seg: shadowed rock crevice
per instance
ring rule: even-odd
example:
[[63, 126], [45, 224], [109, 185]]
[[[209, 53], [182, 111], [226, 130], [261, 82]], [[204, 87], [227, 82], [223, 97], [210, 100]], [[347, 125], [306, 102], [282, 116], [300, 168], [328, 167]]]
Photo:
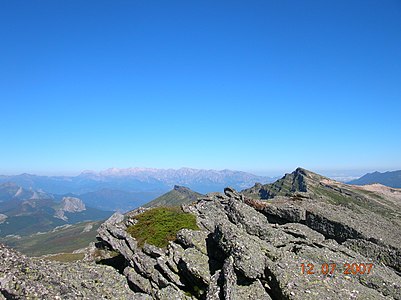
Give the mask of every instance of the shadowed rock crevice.
[[4, 299], [11, 300], [16, 300], [21, 298], [16, 295], [10, 293], [5, 290], [1, 289], [0, 290], [0, 294], [6, 298]]
[[225, 258], [224, 253], [218, 246], [213, 237], [213, 233], [210, 233], [207, 237], [206, 242], [207, 254], [209, 258], [209, 268], [211, 275], [215, 274], [217, 270], [220, 270], [223, 266], [223, 265]]
[[[310, 263], [316, 265], [317, 270], [323, 263], [334, 262], [340, 266], [346, 262], [367, 262], [373, 259], [367, 252], [365, 256], [352, 250], [352, 246], [356, 249], [360, 246], [349, 242], [365, 236], [349, 224], [340, 222], [334, 218], [303, 206], [313, 200], [281, 199], [277, 202], [261, 203], [247, 198], [232, 189], [226, 189], [224, 194], [215, 193], [202, 198], [197, 203], [184, 207], [184, 211], [194, 214], [201, 229], [197, 231], [182, 228], [177, 234], [177, 239], [173, 241], [164, 249], [146, 246], [142, 249], [134, 247], [135, 242], [121, 232], [141, 210], [131, 212], [126, 215], [125, 220], [106, 224], [108, 232], [99, 228], [99, 238], [107, 240], [114, 250], [124, 254], [130, 271], [125, 273], [134, 290], [150, 295], [155, 299], [160, 299], [160, 291], [171, 291], [177, 299], [300, 299], [315, 299], [323, 297], [329, 299], [352, 299], [354, 291], [358, 291], [358, 296], [369, 299], [381, 299], [385, 294], [395, 299], [401, 298], [400, 286], [401, 278], [395, 271], [380, 264], [375, 265], [375, 275], [370, 277], [356, 276], [345, 277], [340, 271], [332, 276], [311, 275], [301, 274], [300, 263]], [[287, 221], [281, 224], [269, 222], [269, 214]], [[128, 252], [127, 245], [133, 249]]]
[[126, 266], [127, 268], [128, 263], [124, 256], [120, 254], [117, 255], [109, 258], [100, 259], [97, 263], [99, 264], [106, 265], [107, 265], [112, 267], [117, 270], [122, 275], [125, 268]]
[[[265, 186], [256, 186], [249, 192], [239, 193], [231, 188], [226, 188], [224, 194], [214, 193], [204, 196], [196, 202], [183, 206], [183, 211], [192, 214], [200, 230], [184, 228], [177, 232], [176, 239], [171, 241], [163, 249], [146, 243], [141, 248], [126, 229], [136, 222], [136, 216], [147, 210], [141, 208], [123, 215], [115, 214], [98, 229], [98, 242], [92, 252], [104, 255], [103, 259], [109, 260], [111, 253], [118, 253], [116, 260], [110, 264], [124, 274], [129, 286], [124, 282], [128, 299], [205, 299], [209, 300], [230, 299], [304, 300], [331, 299], [401, 299], [400, 253], [401, 229], [395, 215], [388, 209], [393, 205], [394, 210], [401, 210], [397, 201], [384, 201], [383, 196], [365, 192], [330, 180], [302, 169], [298, 169], [293, 174], [289, 174], [274, 184]], [[15, 278], [30, 280], [25, 274], [27, 263], [37, 264], [23, 259], [23, 264], [18, 263], [19, 259], [10, 260], [6, 250], [1, 258], [0, 271], [7, 274], [10, 264], [21, 271]], [[348, 264], [373, 263], [370, 274], [344, 274], [343, 265]], [[30, 296], [30, 290], [16, 290], [12, 276], [9, 281], [0, 280], [0, 288], [11, 294]], [[322, 264], [337, 264], [334, 274], [322, 274]], [[266, 190], [273, 199], [262, 201], [258, 199], [261, 190]], [[113, 268], [109, 276], [120, 275]], [[309, 270], [308, 265], [313, 266], [311, 274]], [[91, 288], [90, 282], [84, 283]], [[380, 206], [383, 201], [385, 207]]]
[[272, 300], [290, 300], [291, 298], [284, 294], [283, 290], [280, 286], [279, 282], [274, 273], [269, 270], [269, 268], [266, 268], [265, 273], [266, 282], [269, 288], [266, 288], [266, 292], [269, 294]]
[[358, 239], [363, 238], [363, 235], [353, 228], [343, 224], [329, 220], [322, 216], [306, 210], [306, 225], [312, 229], [324, 235], [328, 239], [332, 239], [336, 240], [340, 244], [344, 242], [348, 239]]

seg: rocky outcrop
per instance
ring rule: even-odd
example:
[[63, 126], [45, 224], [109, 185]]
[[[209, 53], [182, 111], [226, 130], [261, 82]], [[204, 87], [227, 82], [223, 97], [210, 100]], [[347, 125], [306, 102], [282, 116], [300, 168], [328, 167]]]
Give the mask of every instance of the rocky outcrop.
[[298, 222], [306, 225], [310, 228], [322, 234], [328, 239], [332, 239], [364, 256], [373, 259], [376, 263], [384, 264], [400, 273], [401, 269], [401, 214], [401, 190], [394, 189], [383, 186], [354, 186], [340, 183], [303, 169], [299, 168], [290, 174], [286, 174], [283, 178], [272, 184], [264, 185], [256, 185], [250, 189], [243, 191], [247, 197], [260, 198], [262, 194], [269, 194], [269, 201], [247, 200], [247, 203], [265, 215], [270, 222], [281, 224]]
[[[268, 203], [248, 198], [232, 189], [226, 189], [224, 194], [214, 193], [201, 198], [197, 203], [182, 207], [185, 211], [196, 214], [199, 231], [183, 229], [177, 234], [177, 239], [164, 249], [145, 244], [143, 248], [138, 247], [136, 240], [126, 233], [127, 227], [135, 223], [135, 216], [145, 210], [139, 209], [124, 215], [116, 214], [99, 228], [97, 248], [103, 251], [113, 251], [119, 253], [121, 260], [113, 265], [125, 275], [131, 289], [136, 293], [145, 294], [152, 299], [401, 299], [401, 278], [398, 267], [400, 255], [398, 241], [399, 231], [391, 233], [395, 238], [378, 238], [388, 224], [380, 230], [379, 226], [366, 228], [370, 223], [362, 217], [358, 218], [344, 208], [334, 206], [319, 206], [307, 197], [283, 198]], [[303, 190], [305, 181], [295, 179], [297, 185]], [[373, 264], [368, 275], [362, 265]], [[347, 275], [347, 264], [355, 268]]]
[[[271, 299], [275, 300], [332, 299], [401, 299], [401, 245], [400, 198], [392, 192], [389, 199], [383, 191], [379, 194], [373, 191], [338, 183], [299, 168], [293, 174], [288, 174], [281, 180], [272, 185], [258, 185], [240, 194], [228, 187], [221, 193], [211, 193], [190, 204], [183, 205], [184, 212], [195, 214], [199, 230], [181, 229], [167, 247], [161, 248], [145, 243], [143, 247], [126, 231], [128, 227], [137, 224], [136, 216], [150, 208], [140, 208], [124, 215], [116, 213], [99, 227], [97, 241], [86, 256], [86, 262], [63, 264], [28, 258], [0, 245], [0, 293], [7, 299], [29, 298], [96, 299], [209, 299]], [[264, 192], [270, 200], [264, 201], [259, 199]], [[103, 265], [89, 264], [94, 258]]]
[[67, 221], [68, 217], [64, 214], [67, 212], [74, 213], [81, 212], [86, 210], [86, 207], [84, 203], [79, 198], [73, 197], [63, 197], [60, 206], [55, 212], [55, 213], [54, 217]]
[[63, 197], [62, 201], [61, 202], [61, 210], [68, 212], [74, 213], [75, 212], [80, 212], [86, 210], [85, 204], [79, 198], [71, 197]]
[[15, 251], [0, 244], [0, 299], [112, 299], [139, 299], [129, 287], [124, 277], [116, 272], [112, 267], [92, 264], [87, 264], [82, 262], [70, 263], [62, 263], [26, 257]]

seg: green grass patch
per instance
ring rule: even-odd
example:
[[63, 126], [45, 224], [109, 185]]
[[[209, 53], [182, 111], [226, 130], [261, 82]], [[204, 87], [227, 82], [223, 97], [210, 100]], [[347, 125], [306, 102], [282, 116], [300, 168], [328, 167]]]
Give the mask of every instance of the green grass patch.
[[75, 224], [64, 228], [61, 228], [40, 234], [33, 234], [29, 236], [24, 236], [20, 238], [6, 237], [8, 238], [0, 238], [0, 242], [5, 244], [29, 256], [40, 256], [49, 254], [64, 253], [69, 253], [88, 246], [90, 242], [96, 241], [97, 230], [102, 222], [103, 221], [97, 222], [88, 222]]
[[142, 247], [145, 242], [162, 248], [167, 246], [169, 241], [173, 241], [176, 239], [176, 235], [178, 231], [185, 228], [195, 230], [200, 230], [196, 223], [196, 217], [192, 214], [183, 212], [180, 207], [158, 207], [145, 211], [144, 213], [140, 214], [135, 217], [138, 221], [136, 224], [127, 228], [127, 232], [137, 240], [139, 246]]
[[73, 262], [81, 260], [84, 258], [84, 253], [61, 253], [57, 254], [45, 257], [45, 259], [53, 261], [66, 262]]

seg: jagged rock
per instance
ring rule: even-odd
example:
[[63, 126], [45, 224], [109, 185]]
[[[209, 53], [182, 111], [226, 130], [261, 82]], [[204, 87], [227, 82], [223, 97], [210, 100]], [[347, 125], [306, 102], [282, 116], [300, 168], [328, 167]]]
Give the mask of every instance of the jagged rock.
[[220, 280], [221, 272], [219, 269], [215, 274], [211, 276], [210, 283], [207, 289], [206, 296], [206, 300], [219, 300], [220, 298], [221, 293]]
[[360, 239], [349, 239], [344, 242], [343, 245], [363, 255], [363, 256], [371, 258], [377, 262], [387, 264], [385, 265], [391, 266], [398, 270], [401, 270], [401, 249], [390, 246], [382, 245], [379, 240], [376, 244], [368, 240]]
[[151, 300], [153, 299], [150, 295], [142, 293], [135, 293], [135, 294], [132, 299], [135, 300]]
[[235, 295], [232, 299], [238, 300], [247, 299], [251, 300], [255, 299], [266, 300], [271, 300], [271, 298], [265, 289], [260, 281], [261, 280], [255, 280], [255, 281], [248, 285], [241, 285], [237, 286], [237, 295]]
[[225, 299], [233, 299], [237, 293], [236, 289], [237, 277], [234, 270], [234, 260], [232, 256], [229, 256], [225, 261], [222, 270], [224, 284], [223, 282], [223, 294]]
[[177, 265], [172, 266], [172, 263], [165, 256], [157, 258], [157, 265], [156, 267], [162, 274], [165, 277], [171, 282], [177, 286], [181, 288], [185, 288], [185, 284], [181, 281], [180, 277], [178, 274], [179, 271]]
[[[99, 238], [123, 255], [130, 267], [126, 272], [129, 281], [139, 291], [147, 293], [157, 299], [170, 293], [179, 299], [189, 293], [196, 297], [202, 297], [206, 299], [285, 299], [315, 299], [324, 297], [328, 299], [363, 297], [365, 299], [377, 299], [386, 298], [401, 299], [400, 290], [400, 276], [392, 269], [382, 265], [374, 265], [376, 272], [368, 275], [343, 275], [344, 263], [364, 263], [373, 262], [381, 249], [377, 248], [363, 256], [361, 251], [354, 252], [353, 248], [363, 247], [368, 250], [367, 230], [362, 232], [356, 231], [353, 221], [340, 222], [334, 215], [345, 208], [333, 207], [332, 212], [322, 212], [324, 205], [315, 202], [309, 198], [298, 199], [281, 197], [266, 204], [247, 198], [231, 189], [226, 189], [225, 194], [212, 194], [192, 205], [183, 207], [185, 211], [195, 214], [201, 231], [184, 229], [178, 232], [176, 241], [170, 243], [165, 250], [148, 245], [140, 250], [132, 238], [122, 232], [128, 223], [120, 217], [118, 222], [111, 222], [99, 229]], [[313, 264], [318, 272], [322, 264], [336, 263], [338, 273], [324, 275], [319, 272], [313, 275], [301, 274], [301, 263]], [[387, 251], [393, 258], [398, 259], [398, 252]], [[378, 246], [380, 241], [368, 242]], [[338, 244], [344, 240], [348, 241], [344, 245]], [[300, 180], [301, 185], [308, 182]]]
[[239, 201], [231, 200], [226, 207], [227, 215], [231, 222], [235, 224], [241, 224], [241, 227], [245, 229], [248, 234], [255, 235], [261, 238], [266, 238], [271, 236], [271, 231], [268, 226], [268, 222], [267, 218], [263, 215], [259, 213], [251, 207]]
[[199, 287], [199, 289], [206, 290], [206, 289], [210, 282], [209, 257], [194, 248], [189, 248], [184, 250], [184, 252], [178, 265], [179, 269], [189, 282], [195, 286]]
[[147, 243], [144, 243], [146, 244], [142, 247], [142, 251], [153, 258], [157, 258], [163, 256], [164, 254], [164, 253], [163, 249], [161, 249], [155, 246], [151, 245]]
[[208, 255], [207, 250], [207, 246], [206, 241], [208, 236], [207, 232], [203, 231], [198, 231], [186, 229], [181, 229], [177, 234], [177, 241], [187, 248], [192, 247], [196, 249], [206, 255]]
[[250, 281], [246, 282], [242, 282], [242, 285], [238, 284], [239, 280], [235, 272], [234, 265], [234, 260], [232, 256], [229, 256], [226, 260], [224, 264], [222, 269], [223, 275], [223, 291], [224, 299], [229, 300], [252, 299], [271, 299], [270, 297], [259, 280]]
[[133, 291], [128, 287], [125, 277], [117, 273], [112, 267], [79, 262], [75, 263], [62, 263], [31, 258], [21, 254], [0, 244], [0, 295], [4, 295], [6, 299], [106, 299], [132, 299], [134, 295]]
[[234, 189], [230, 187], [226, 187], [224, 190], [224, 194], [231, 199], [235, 199], [240, 200], [241, 198], [240, 199], [240, 194], [234, 190]]
[[184, 250], [179, 244], [171, 243], [168, 246], [168, 254], [171, 259], [172, 263], [173, 263], [170, 267], [177, 273], [179, 272], [178, 267], [179, 264], [182, 257], [184, 253]]
[[294, 223], [301, 222], [306, 220], [306, 210], [301, 207], [297, 207], [293, 200], [287, 199], [287, 201], [274, 203], [274, 205], [266, 205], [263, 210], [264, 213], [268, 218], [270, 222], [285, 223], [289, 222]]
[[144, 277], [137, 272], [134, 268], [130, 267], [126, 267], [124, 270], [124, 274], [127, 278], [130, 283], [131, 286], [135, 292], [142, 292], [151, 295], [153, 294], [153, 289], [150, 280]]
[[214, 234], [214, 238], [216, 242], [226, 255], [234, 257], [234, 263], [237, 269], [245, 276], [249, 278], [254, 279], [261, 277], [263, 275], [265, 267], [265, 262], [268, 256], [275, 260], [277, 253], [275, 249], [263, 241], [253, 236], [246, 234], [246, 232], [231, 223], [226, 221], [221, 221], [216, 227]]
[[214, 201], [201, 201], [196, 204], [192, 211], [193, 213], [197, 215], [197, 221], [200, 226], [205, 229], [209, 232], [213, 232], [217, 222], [222, 219], [229, 220], [224, 209], [223, 203], [227, 203], [229, 200], [229, 198], [223, 195], [221, 200], [219, 197], [212, 196]]
[[170, 285], [166, 287], [161, 289], [156, 293], [155, 298], [159, 300], [188, 300], [192, 298], [186, 295], [185, 294], [185, 293], [178, 289], [173, 286]]
[[132, 255], [132, 257], [130, 261], [134, 268], [136, 272], [137, 272], [144, 277], [149, 279], [160, 287], [164, 287], [168, 285], [169, 281], [154, 267], [158, 264], [156, 260], [144, 254], [144, 253], [139, 252]]
[[[133, 237], [127, 233], [127, 227], [135, 223], [135, 216], [146, 210], [141, 208], [123, 215], [115, 214], [99, 228], [96, 246], [105, 255], [118, 253], [121, 260], [119, 265], [110, 264], [123, 273], [130, 287], [130, 299], [287, 299], [401, 299], [400, 250], [400, 237], [399, 218], [388, 207], [400, 208], [396, 201], [392, 202], [366, 192], [358, 193], [354, 188], [331, 182], [325, 178], [298, 168], [294, 174], [288, 174], [280, 181], [270, 186], [257, 185], [252, 191], [260, 195], [264, 193], [267, 198], [274, 197], [266, 201], [258, 200], [252, 192], [241, 194], [230, 188], [225, 189], [224, 194], [212, 193], [192, 204], [183, 206], [183, 210], [196, 216], [200, 231], [185, 229], [179, 230], [176, 241], [171, 241], [165, 249], [146, 244], [141, 248]], [[22, 278], [24, 289], [16, 289], [12, 277], [0, 277], [0, 285], [3, 295], [28, 295], [25, 275], [20, 272], [14, 278]], [[366, 264], [373, 263], [370, 274], [344, 274], [346, 264]], [[76, 288], [74, 279], [68, 278], [65, 284], [73, 290], [72, 298], [77, 295], [85, 297], [86, 290], [92, 283], [84, 276], [80, 278], [85, 286], [82, 291]], [[57, 277], [55, 291], [64, 289], [63, 277]], [[369, 208], [370, 199], [378, 212]], [[72, 267], [66, 266], [67, 270], [75, 272]], [[313, 265], [313, 274], [308, 274]], [[334, 263], [336, 268], [329, 272]], [[382, 208], [379, 203], [386, 203]], [[87, 270], [83, 266], [80, 271]]]

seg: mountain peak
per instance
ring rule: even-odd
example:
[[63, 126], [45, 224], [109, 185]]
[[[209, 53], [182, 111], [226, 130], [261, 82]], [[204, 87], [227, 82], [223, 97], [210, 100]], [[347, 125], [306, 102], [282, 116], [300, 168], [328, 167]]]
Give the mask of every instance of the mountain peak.
[[329, 179], [313, 172], [300, 167], [299, 167], [291, 173], [285, 174], [282, 178], [273, 183], [263, 185], [259, 184], [256, 184], [251, 188], [243, 190], [244, 194], [257, 196], [263, 199], [269, 199], [273, 198], [277, 196], [284, 196], [288, 197], [293, 196], [300, 197], [300, 196], [308, 198], [313, 191], [312, 187], [317, 186], [323, 181]]
[[361, 177], [352, 181], [348, 182], [349, 184], [358, 185], [364, 185], [368, 184], [379, 183], [390, 187], [397, 188], [401, 188], [401, 170], [396, 170], [398, 171], [389, 171], [382, 173], [377, 171], [372, 173], [368, 173]]
[[80, 212], [86, 210], [85, 204], [83, 203], [81, 199], [74, 197], [63, 197], [61, 204], [61, 210], [65, 211], [66, 212]]
[[197, 199], [203, 195], [192, 190], [184, 186], [174, 185], [174, 188], [170, 191], [155, 199], [144, 205], [144, 207], [170, 206], [178, 206], [184, 204], [188, 204], [197, 201]]
[[184, 192], [191, 191], [189, 188], [182, 186], [178, 185], [174, 185], [173, 190], [180, 192]]

